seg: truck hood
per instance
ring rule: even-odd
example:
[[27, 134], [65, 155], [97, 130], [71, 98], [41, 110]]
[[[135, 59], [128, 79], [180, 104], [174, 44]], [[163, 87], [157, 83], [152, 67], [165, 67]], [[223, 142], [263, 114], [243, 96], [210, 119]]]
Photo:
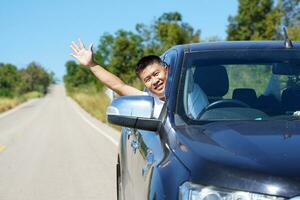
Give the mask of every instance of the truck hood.
[[[249, 180], [253, 186], [253, 180], [265, 182], [267, 180], [273, 182], [278, 182], [279, 185], [287, 187], [296, 187], [294, 193], [300, 190], [300, 177], [300, 121], [240, 121], [238, 122], [215, 122], [204, 125], [186, 126], [178, 127], [177, 142], [177, 147], [173, 150], [178, 156], [191, 171], [192, 175], [198, 179], [204, 179], [209, 182], [215, 182], [212, 180], [219, 172], [218, 181], [221, 173], [225, 177], [229, 176], [244, 177], [244, 181]], [[261, 190], [257, 192], [267, 192]], [[284, 197], [289, 195], [284, 193]]]

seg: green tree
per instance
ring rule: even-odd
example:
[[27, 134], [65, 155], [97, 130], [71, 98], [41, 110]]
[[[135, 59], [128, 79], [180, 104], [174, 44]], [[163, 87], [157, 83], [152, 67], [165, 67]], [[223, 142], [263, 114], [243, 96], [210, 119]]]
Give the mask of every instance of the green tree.
[[265, 40], [276, 39], [278, 36], [278, 29], [281, 23], [282, 13], [280, 6], [274, 6], [273, 0], [239, 0], [239, 4], [238, 13], [236, 16], [229, 16], [228, 21], [229, 19], [229, 24], [227, 28], [228, 37], [226, 38], [229, 40]]
[[[195, 30], [188, 24], [182, 21], [182, 17], [180, 13], [176, 12], [172, 12], [168, 13], [165, 13], [149, 26], [142, 24], [137, 24], [136, 29], [137, 33], [131, 31], [119, 30], [113, 34], [105, 33], [100, 37], [99, 44], [94, 54], [94, 58], [101, 66], [106, 66], [108, 70], [120, 78], [125, 82], [131, 84], [138, 84], [135, 72], [135, 67], [139, 59], [145, 55], [154, 54], [159, 55], [169, 48], [175, 45], [180, 44], [196, 42], [200, 42], [200, 30]], [[78, 87], [85, 84], [93, 83], [91, 76], [94, 77], [92, 73], [76, 64], [75, 62], [67, 62], [66, 65], [67, 73], [64, 78], [66, 85], [72, 87]], [[96, 79], [95, 82], [99, 82]]]
[[289, 27], [288, 28], [288, 34], [290, 39], [296, 41], [300, 41], [300, 26], [291, 26]]
[[66, 74], [64, 77], [64, 79], [65, 83], [72, 87], [79, 87], [80, 85], [84, 85], [88, 84], [93, 81], [93, 77], [92, 75], [88, 69], [79, 65], [75, 62], [74, 61], [70, 61], [66, 63]]
[[175, 45], [180, 44], [199, 42], [200, 38], [200, 30], [198, 30], [194, 32], [194, 30], [188, 23], [182, 22], [182, 17], [180, 13], [176, 12], [172, 12], [168, 13], [165, 13], [160, 17], [156, 23], [156, 30], [157, 36], [161, 43], [163, 47], [163, 51]]
[[280, 3], [282, 5], [283, 15], [283, 25], [288, 27], [291, 26], [300, 26], [300, 0], [281, 0]]
[[142, 39], [140, 36], [134, 33], [129, 31], [119, 30], [116, 34], [116, 35], [113, 46], [112, 47], [112, 54], [110, 62], [108, 69], [123, 80], [128, 83], [132, 83], [136, 80], [135, 67], [139, 59], [143, 56], [144, 52], [143, 53]]
[[100, 43], [96, 52], [95, 53], [95, 58], [98, 62], [104, 66], [107, 66], [107, 69], [119, 77], [127, 83], [131, 83], [135, 82], [136, 78], [135, 71], [135, 66], [138, 61], [144, 54], [143, 38], [137, 34], [130, 31], [119, 30], [113, 35], [105, 33], [104, 35], [100, 37]]
[[168, 12], [170, 13], [165, 13], [156, 20], [152, 25], [148, 26], [141, 24], [137, 24], [136, 28], [139, 34], [141, 34], [144, 40], [145, 46], [145, 54], [155, 54], [159, 55], [171, 47], [175, 45], [191, 43], [200, 42], [200, 30], [194, 30], [192, 26], [187, 23], [182, 21], [182, 15], [177, 12]]
[[20, 79], [20, 75], [18, 71], [16, 66], [10, 64], [6, 64], [0, 63], [0, 96], [6, 96], [11, 97], [15, 95], [17, 91], [16, 89], [18, 84], [19, 84]]
[[100, 38], [99, 44], [97, 50], [94, 55], [95, 60], [101, 65], [106, 66], [104, 65], [108, 65], [111, 60], [113, 48], [114, 42], [115, 39], [113, 35], [108, 33], [104, 33]]
[[51, 82], [51, 75], [40, 65], [34, 62], [32, 62], [24, 69], [20, 70], [21, 78], [20, 84], [19, 85], [19, 89], [20, 93], [23, 93], [32, 91], [36, 91], [40, 92], [45, 93], [47, 92], [47, 88]]
[[93, 85], [98, 89], [100, 90], [103, 86], [87, 68], [77, 64], [73, 61], [68, 61], [65, 66], [66, 66], [66, 74], [64, 77], [64, 82], [69, 90], [69, 88], [70, 88], [86, 86], [87, 85]]
[[49, 74], [50, 79], [50, 83], [55, 84], [57, 82], [57, 78], [55, 78], [55, 74], [52, 70]]
[[288, 28], [288, 32], [289, 36], [290, 39], [299, 41], [300, 39], [300, 0], [281, 0], [280, 3], [282, 7], [283, 15], [282, 24]]

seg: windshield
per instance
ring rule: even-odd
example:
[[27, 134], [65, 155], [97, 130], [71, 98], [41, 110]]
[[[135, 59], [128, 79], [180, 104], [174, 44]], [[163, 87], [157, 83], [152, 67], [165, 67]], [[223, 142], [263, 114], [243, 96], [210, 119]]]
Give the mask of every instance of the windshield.
[[259, 120], [282, 119], [295, 116], [294, 113], [300, 110], [300, 56], [299, 52], [287, 51], [267, 52], [251, 51], [231, 52], [215, 52], [212, 56], [207, 53], [191, 53], [186, 56], [184, 67], [185, 74], [182, 98], [184, 114], [189, 118], [193, 120]]

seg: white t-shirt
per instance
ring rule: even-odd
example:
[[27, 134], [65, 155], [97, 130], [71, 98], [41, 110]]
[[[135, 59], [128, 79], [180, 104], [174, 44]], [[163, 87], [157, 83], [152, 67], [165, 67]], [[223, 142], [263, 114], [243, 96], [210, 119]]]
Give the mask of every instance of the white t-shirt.
[[279, 76], [277, 75], [272, 74], [269, 80], [268, 85], [265, 91], [264, 90], [264, 95], [266, 96], [270, 95], [274, 95], [275, 98], [279, 101], [281, 101], [280, 84]]
[[148, 95], [153, 97], [154, 99], [154, 117], [157, 118], [158, 118], [161, 112], [163, 106], [165, 102], [161, 100], [154, 94], [149, 91], [148, 92], [144, 92], [144, 95]]
[[[209, 103], [207, 98], [205, 94], [202, 90], [198, 85], [194, 85], [192, 92], [188, 94], [188, 113], [194, 118], [196, 118], [199, 114]], [[154, 94], [149, 91], [148, 92], [144, 92], [144, 95], [148, 95], [153, 97], [154, 99], [154, 117], [157, 118], [158, 118], [160, 114], [162, 109], [165, 102], [161, 100]]]

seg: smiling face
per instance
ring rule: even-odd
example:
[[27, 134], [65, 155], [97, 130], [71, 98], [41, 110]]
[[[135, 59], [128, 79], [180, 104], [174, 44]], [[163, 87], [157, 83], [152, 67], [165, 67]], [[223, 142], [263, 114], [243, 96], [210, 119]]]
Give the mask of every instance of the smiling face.
[[138, 74], [140, 78], [144, 83], [148, 90], [159, 97], [159, 98], [163, 98], [165, 94], [164, 95], [166, 81], [167, 77], [167, 68], [163, 67], [157, 63], [155, 62], [146, 67], [142, 70]]

